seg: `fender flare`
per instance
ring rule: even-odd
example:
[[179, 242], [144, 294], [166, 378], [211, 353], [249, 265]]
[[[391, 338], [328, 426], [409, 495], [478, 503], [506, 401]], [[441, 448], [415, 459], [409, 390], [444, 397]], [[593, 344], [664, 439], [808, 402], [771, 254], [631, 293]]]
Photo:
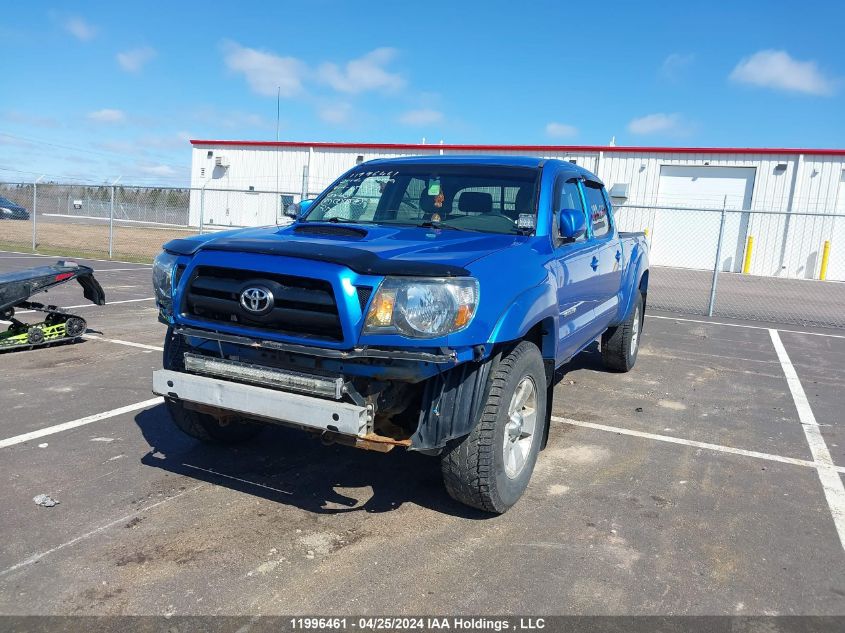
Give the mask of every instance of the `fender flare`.
[[554, 323], [553, 336], [557, 336], [557, 329], [560, 316], [557, 297], [553, 289], [555, 285], [549, 276], [540, 283], [522, 292], [507, 306], [495, 324], [487, 341], [488, 345], [494, 346], [499, 343], [521, 339], [536, 325], [546, 319], [552, 319]]
[[625, 320], [633, 306], [635, 295], [639, 292], [640, 286], [643, 276], [647, 269], [645, 253], [638, 243], [632, 254], [631, 266], [629, 264], [627, 274], [623, 277], [622, 289], [631, 289], [624, 296], [625, 302], [620, 301], [616, 322], [618, 324]]

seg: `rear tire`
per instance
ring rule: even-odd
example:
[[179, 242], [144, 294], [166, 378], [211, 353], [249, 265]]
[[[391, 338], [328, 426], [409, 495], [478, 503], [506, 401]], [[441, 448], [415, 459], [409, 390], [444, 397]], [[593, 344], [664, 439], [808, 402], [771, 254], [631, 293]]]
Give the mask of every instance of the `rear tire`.
[[603, 334], [601, 342], [601, 350], [603, 362], [606, 368], [614, 371], [623, 372], [630, 371], [636, 363], [643, 324], [643, 301], [641, 293], [637, 292], [637, 294], [633, 308], [625, 321], [616, 327], [610, 328]]
[[240, 418], [223, 425], [213, 416], [186, 408], [185, 403], [178, 400], [168, 398], [165, 405], [176, 427], [189, 436], [207, 443], [224, 444], [237, 444], [251, 439], [261, 432], [262, 425], [250, 422]]
[[503, 513], [517, 502], [527, 487], [542, 443], [546, 416], [546, 378], [542, 355], [534, 344], [523, 341], [504, 357], [494, 369], [489, 382], [486, 402], [479, 421], [468, 436], [449, 442], [441, 457], [441, 469], [447, 492], [454, 499], [469, 506], [497, 514]]

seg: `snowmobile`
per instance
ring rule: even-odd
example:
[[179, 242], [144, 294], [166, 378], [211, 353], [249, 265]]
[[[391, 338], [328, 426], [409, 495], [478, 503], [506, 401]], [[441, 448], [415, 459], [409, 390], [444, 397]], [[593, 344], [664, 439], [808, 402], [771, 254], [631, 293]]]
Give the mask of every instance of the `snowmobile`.
[[[76, 340], [85, 333], [87, 325], [84, 319], [54, 305], [47, 305], [29, 300], [32, 295], [50, 290], [75, 278], [82, 287], [84, 297], [96, 305], [105, 305], [105, 294], [100, 284], [94, 277], [92, 268], [69, 261], [58, 261], [55, 265], [32, 268], [0, 275], [0, 320], [11, 322], [8, 329], [0, 332], [0, 352], [14, 349], [35, 347]], [[23, 322], [15, 318], [15, 309], [29, 310], [46, 314], [45, 318], [40, 322], [32, 324]]]

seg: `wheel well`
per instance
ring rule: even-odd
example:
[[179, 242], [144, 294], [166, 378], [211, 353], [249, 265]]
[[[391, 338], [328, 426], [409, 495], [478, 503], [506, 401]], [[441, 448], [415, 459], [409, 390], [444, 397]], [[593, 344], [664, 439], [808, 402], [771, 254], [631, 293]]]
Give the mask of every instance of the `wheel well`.
[[645, 270], [640, 280], [639, 289], [642, 296], [643, 310], [645, 310], [645, 308], [648, 290], [649, 274], [649, 270]]
[[547, 384], [550, 384], [554, 374], [555, 368], [556, 334], [554, 320], [552, 317], [547, 317], [533, 326], [521, 339], [534, 343], [541, 352], [546, 370]]

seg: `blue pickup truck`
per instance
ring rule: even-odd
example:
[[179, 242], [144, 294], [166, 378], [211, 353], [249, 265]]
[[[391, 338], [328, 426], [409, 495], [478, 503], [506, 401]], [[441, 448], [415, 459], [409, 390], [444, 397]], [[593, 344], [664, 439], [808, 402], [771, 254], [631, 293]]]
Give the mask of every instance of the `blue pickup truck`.
[[500, 514], [520, 499], [548, 437], [556, 369], [599, 338], [604, 364], [613, 371], [629, 371], [636, 361], [648, 289], [648, 247], [643, 234], [618, 233], [605, 187], [595, 175], [569, 162], [518, 157], [431, 157], [373, 160], [352, 168], [312, 201], [300, 202], [293, 224], [207, 234], [170, 241], [154, 262], [153, 279], [161, 321], [168, 325], [162, 369], [153, 373], [154, 392], [163, 396], [174, 423], [185, 433], [204, 441], [229, 443], [251, 438], [267, 424], [283, 424], [321, 435], [322, 439], [385, 452], [397, 446], [439, 457], [447, 493], [462, 503]]

